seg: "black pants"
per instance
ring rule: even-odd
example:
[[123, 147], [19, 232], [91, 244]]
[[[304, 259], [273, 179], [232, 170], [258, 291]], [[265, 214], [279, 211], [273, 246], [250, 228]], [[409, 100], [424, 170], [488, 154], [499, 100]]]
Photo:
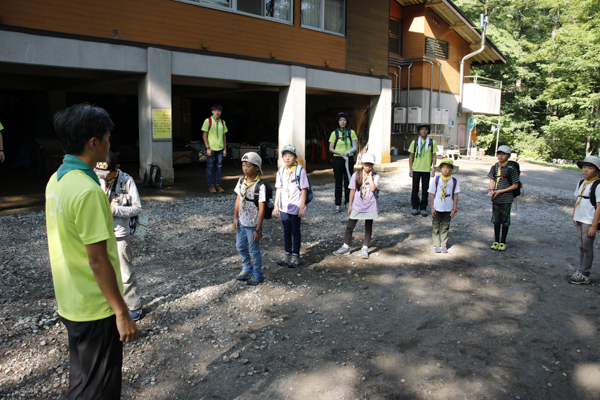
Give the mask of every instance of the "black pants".
[[[412, 208], [419, 210], [426, 210], [428, 203], [428, 196], [429, 198], [428, 190], [431, 176], [430, 172], [421, 172], [413, 171], [413, 179], [411, 196], [411, 200]], [[421, 199], [419, 199], [419, 186], [420, 182], [422, 186], [422, 192]]]
[[60, 318], [61, 322], [65, 325], [68, 331], [70, 358], [70, 377], [67, 398], [71, 400], [97, 400], [111, 400], [120, 398], [121, 392], [122, 343], [120, 339], [116, 324], [116, 317], [112, 316], [101, 320], [85, 322], [75, 322]]
[[[345, 161], [343, 157], [339, 157], [333, 156], [333, 166], [335, 181], [335, 205], [340, 206], [342, 203], [342, 183], [344, 186], [344, 203], [349, 203], [350, 189], [348, 188], [349, 182], [348, 174], [345, 165]], [[354, 167], [354, 157], [350, 156], [348, 159], [348, 167], [350, 172], [350, 176], [352, 175]]]

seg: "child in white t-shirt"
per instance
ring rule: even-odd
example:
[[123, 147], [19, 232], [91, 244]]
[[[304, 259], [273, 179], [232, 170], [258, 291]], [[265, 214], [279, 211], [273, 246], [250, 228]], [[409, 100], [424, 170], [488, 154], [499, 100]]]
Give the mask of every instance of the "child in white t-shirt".
[[447, 158], [442, 160], [439, 165], [434, 168], [442, 173], [431, 181], [429, 186], [428, 193], [430, 193], [430, 202], [432, 205], [431, 213], [433, 218], [433, 227], [432, 236], [435, 253], [448, 253], [447, 247], [448, 235], [451, 220], [457, 212], [458, 195], [460, 188], [457, 179], [451, 175], [458, 171], [459, 167], [454, 165], [453, 160]]
[[[600, 171], [600, 158], [593, 156], [588, 156], [582, 161], [577, 162], [578, 167], [581, 168], [584, 179], [579, 182], [574, 194], [577, 198], [574, 208], [573, 215], [574, 224], [577, 229], [580, 250], [579, 265], [577, 271], [572, 275], [567, 276], [568, 283], [577, 284], [589, 284], [590, 280], [589, 276], [593, 260], [593, 246], [600, 218], [600, 207], [597, 206], [600, 201], [600, 180], [597, 175]], [[593, 205], [594, 197], [596, 203]]]

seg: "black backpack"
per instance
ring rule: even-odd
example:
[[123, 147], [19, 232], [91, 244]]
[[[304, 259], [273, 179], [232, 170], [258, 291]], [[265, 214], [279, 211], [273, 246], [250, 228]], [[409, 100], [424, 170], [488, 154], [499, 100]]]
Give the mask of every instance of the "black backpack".
[[[307, 205], [313, 200], [314, 196], [311, 184], [307, 172], [307, 179], [309, 183], [309, 187], [307, 189], [306, 187], [307, 193], [306, 199], [305, 201], [305, 205]], [[301, 171], [303, 168], [299, 163], [296, 168], [296, 182], [299, 190], [303, 190], [300, 186], [300, 182], [299, 182], [301, 174]], [[279, 170], [280, 176], [280, 180], [283, 181], [283, 172], [285, 167], [281, 167]]]
[[[519, 163], [518, 163], [514, 161], [508, 161], [507, 170], [511, 168], [515, 169], [519, 177], [520, 177], [521, 172]], [[512, 191], [513, 197], [517, 197], [521, 195], [521, 190], [523, 186], [523, 185], [519, 178], [519, 188], [515, 189]], [[506, 178], [509, 184], [509, 187], [513, 185], [512, 179], [512, 175], [511, 173], [507, 173], [505, 178]], [[497, 174], [498, 163], [497, 162], [494, 166], [493, 171], [493, 175], [496, 176]]]
[[142, 187], [146, 188], [151, 187], [161, 188], [162, 190], [163, 184], [163, 180], [161, 170], [159, 166], [155, 163], [150, 163], [147, 167], [142, 183]]
[[[589, 199], [595, 210], [597, 207], [597, 203], [596, 194], [595, 194], [598, 184], [600, 184], [600, 180], [595, 180], [592, 184], [590, 191], [590, 195], [588, 196], [579, 196], [585, 199]], [[581, 180], [578, 185], [578, 190], [584, 182], [586, 180]]]
[[[254, 197], [253, 202], [259, 209], [259, 198], [261, 185], [265, 185], [266, 195], [266, 200], [264, 210], [264, 219], [272, 219], [272, 215], [274, 207], [273, 198], [273, 190], [271, 186], [267, 183], [260, 179], [256, 183], [257, 188], [254, 193]], [[238, 182], [239, 185], [243, 184], [244, 177], [241, 177]]]

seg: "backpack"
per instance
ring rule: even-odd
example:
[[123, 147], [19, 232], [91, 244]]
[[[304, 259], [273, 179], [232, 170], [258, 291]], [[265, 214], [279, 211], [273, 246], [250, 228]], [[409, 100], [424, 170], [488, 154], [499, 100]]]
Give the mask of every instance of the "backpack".
[[[208, 118], [209, 122], [209, 126], [208, 130], [210, 131], [210, 130], [212, 126], [212, 124], [213, 118], [211, 117]], [[222, 122], [224, 129], [226, 125], [224, 120], [222, 119], [219, 120]]]
[[[457, 185], [457, 181], [455, 177], [452, 177], [453, 184], [452, 193], [452, 200], [455, 193], [456, 185]], [[436, 195], [440, 177], [438, 174], [435, 179], [435, 187], [434, 198]], [[445, 200], [444, 198], [443, 200]]]
[[[597, 203], [596, 194], [595, 194], [598, 184], [600, 184], [600, 180], [595, 180], [592, 184], [590, 191], [590, 195], [588, 196], [579, 196], [585, 199], [589, 199], [595, 210], [597, 207]], [[585, 181], [584, 179], [580, 181], [578, 186], [578, 190], [584, 182]]]
[[149, 187], [156, 187], [162, 189], [163, 184], [163, 180], [161, 170], [159, 166], [155, 163], [150, 163], [147, 167], [142, 183], [142, 187], [146, 188]]
[[[304, 189], [308, 190], [307, 191], [306, 199], [305, 201], [305, 205], [307, 205], [313, 200], [314, 196], [308, 175], [309, 174], [306, 174], [308, 182], [309, 182], [309, 187]], [[299, 191], [303, 189], [300, 187], [300, 182], [301, 172], [303, 168], [299, 163], [296, 168], [296, 183], [298, 187]], [[285, 167], [281, 167], [279, 170], [280, 176], [280, 180], [283, 181], [283, 172]]]
[[[256, 206], [258, 210], [259, 206], [259, 198], [261, 185], [264, 185], [266, 190], [266, 197], [265, 195], [266, 200], [264, 210], [264, 219], [272, 219], [272, 213], [274, 208], [273, 197], [273, 191], [272, 187], [261, 179], [259, 179], [255, 184], [258, 190], [255, 190], [253, 202]], [[244, 177], [241, 177], [237, 183], [241, 185], [243, 181]]]
[[[429, 142], [428, 151], [433, 151], [433, 139], [432, 139], [429, 137], [427, 137], [427, 141]], [[416, 139], [414, 139], [413, 144], [414, 153], [412, 154], [416, 154], [417, 152], [418, 138]]]
[[[511, 168], [515, 169], [519, 177], [521, 172], [519, 163], [518, 163], [514, 161], [508, 161], [507, 170]], [[516, 189], [512, 190], [513, 197], [517, 197], [521, 195], [521, 190], [523, 186], [522, 182], [519, 181], [519, 187]], [[506, 178], [509, 184], [509, 186], [512, 186], [513, 182], [512, 181], [512, 174], [508, 173], [505, 178]], [[493, 175], [497, 177], [497, 172], [498, 164], [497, 162], [493, 167]]]

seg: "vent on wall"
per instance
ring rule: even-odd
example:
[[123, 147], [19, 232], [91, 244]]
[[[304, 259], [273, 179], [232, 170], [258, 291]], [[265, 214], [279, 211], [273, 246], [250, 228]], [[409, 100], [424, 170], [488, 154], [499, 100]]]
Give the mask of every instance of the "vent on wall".
[[394, 19], [389, 19], [389, 53], [398, 55], [402, 55], [402, 21]]
[[429, 37], [426, 37], [425, 46], [425, 55], [431, 56], [439, 58], [448, 59], [449, 55], [449, 43], [441, 40]]

